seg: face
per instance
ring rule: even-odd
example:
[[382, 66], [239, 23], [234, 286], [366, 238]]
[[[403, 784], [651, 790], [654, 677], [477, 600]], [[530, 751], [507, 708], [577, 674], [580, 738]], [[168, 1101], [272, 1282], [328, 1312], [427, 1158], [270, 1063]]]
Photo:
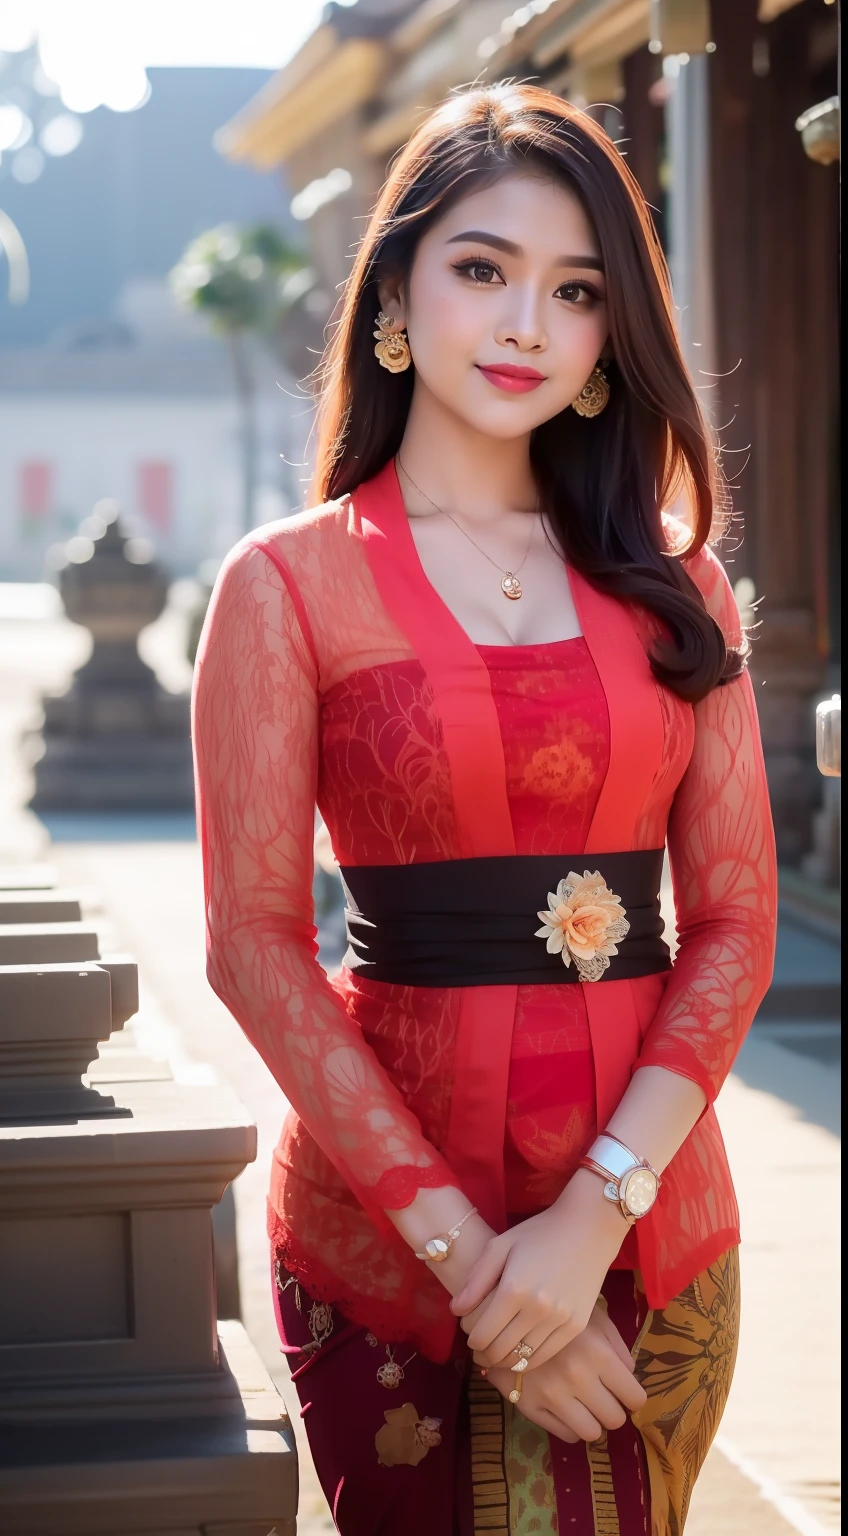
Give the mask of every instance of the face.
[[481, 433], [502, 439], [524, 436], [572, 403], [603, 354], [608, 334], [604, 278], [597, 239], [579, 199], [563, 186], [540, 176], [515, 173], [457, 203], [422, 237], [406, 284], [381, 288], [381, 306], [407, 333], [416, 371], [415, 390], [427, 390], [442, 406]]

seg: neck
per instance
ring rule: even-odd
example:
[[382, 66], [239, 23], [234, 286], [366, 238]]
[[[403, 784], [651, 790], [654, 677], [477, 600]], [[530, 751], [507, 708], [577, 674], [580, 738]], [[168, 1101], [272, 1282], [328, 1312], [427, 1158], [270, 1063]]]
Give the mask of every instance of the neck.
[[[537, 493], [531, 468], [529, 435], [506, 441], [478, 432], [449, 411], [417, 382], [399, 454], [400, 463], [408, 476], [438, 507], [461, 512], [465, 520], [486, 523], [504, 511], [533, 511], [537, 503]], [[424, 502], [409, 509], [413, 513], [433, 511]]]

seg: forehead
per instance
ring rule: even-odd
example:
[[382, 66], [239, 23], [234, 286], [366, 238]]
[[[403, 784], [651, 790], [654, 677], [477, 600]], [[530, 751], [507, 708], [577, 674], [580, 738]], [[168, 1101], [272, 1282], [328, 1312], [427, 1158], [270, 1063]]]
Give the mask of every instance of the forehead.
[[516, 171], [507, 173], [492, 183], [469, 193], [452, 205], [430, 231], [431, 238], [439, 242], [449, 240], [465, 230], [487, 231], [519, 244], [528, 255], [560, 255], [566, 251], [599, 255], [597, 235], [579, 196], [566, 185], [543, 174]]

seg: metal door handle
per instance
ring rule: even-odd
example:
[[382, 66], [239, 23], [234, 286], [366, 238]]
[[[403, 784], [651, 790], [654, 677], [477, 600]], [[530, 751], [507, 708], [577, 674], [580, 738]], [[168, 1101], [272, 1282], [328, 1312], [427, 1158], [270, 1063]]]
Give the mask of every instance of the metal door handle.
[[816, 708], [816, 743], [818, 768], [823, 775], [841, 778], [841, 696], [835, 693], [830, 699], [822, 701]]

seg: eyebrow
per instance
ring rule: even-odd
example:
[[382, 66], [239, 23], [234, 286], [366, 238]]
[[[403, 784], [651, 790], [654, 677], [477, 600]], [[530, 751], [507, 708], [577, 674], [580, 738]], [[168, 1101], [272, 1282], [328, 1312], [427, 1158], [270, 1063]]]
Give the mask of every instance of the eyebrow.
[[[524, 254], [522, 247], [515, 243], [504, 238], [484, 231], [469, 230], [452, 237], [446, 243], [473, 243], [484, 244], [518, 258]], [[603, 263], [598, 256], [584, 254], [575, 256], [569, 255], [556, 258], [555, 265], [603, 271]]]

